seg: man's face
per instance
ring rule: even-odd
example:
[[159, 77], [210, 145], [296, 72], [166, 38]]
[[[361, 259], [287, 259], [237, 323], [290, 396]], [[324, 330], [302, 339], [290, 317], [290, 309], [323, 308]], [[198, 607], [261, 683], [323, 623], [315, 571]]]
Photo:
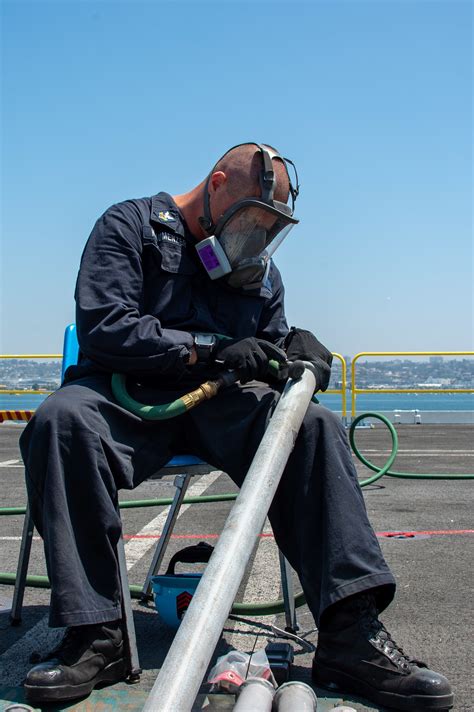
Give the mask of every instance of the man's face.
[[[251, 186], [246, 190], [242, 190], [237, 193], [231, 194], [228, 189], [227, 179], [216, 180], [215, 185], [211, 178], [210, 185], [210, 208], [213, 222], [216, 224], [225, 212], [238, 202], [247, 198], [259, 198], [261, 194], [260, 187]], [[232, 219], [232, 228], [234, 232], [240, 228], [243, 234], [248, 233], [252, 227], [255, 229], [261, 228], [267, 230], [273, 227], [276, 221], [276, 217], [266, 211], [250, 207], [238, 212]]]

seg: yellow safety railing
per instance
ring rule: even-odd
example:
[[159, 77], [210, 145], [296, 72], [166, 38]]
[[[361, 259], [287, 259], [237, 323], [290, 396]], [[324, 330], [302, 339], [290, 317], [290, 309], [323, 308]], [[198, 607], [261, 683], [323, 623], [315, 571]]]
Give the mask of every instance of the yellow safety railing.
[[345, 360], [343, 356], [338, 353], [333, 352], [333, 357], [337, 358], [341, 363], [342, 370], [341, 379], [342, 386], [341, 389], [329, 389], [324, 393], [333, 394], [340, 394], [342, 398], [342, 418], [345, 422], [347, 415], [347, 365]]
[[[340, 394], [342, 398], [342, 416], [345, 420], [347, 413], [347, 365], [343, 356], [338, 353], [333, 353], [333, 357], [340, 360], [342, 369], [341, 380], [342, 385], [341, 389], [328, 389], [325, 393]], [[62, 354], [10, 354], [8, 355], [0, 355], [0, 359], [62, 359]], [[48, 394], [52, 392], [42, 389], [34, 390], [30, 389], [20, 390], [0, 389], [0, 394], [14, 394], [18, 395], [29, 394]]]
[[[378, 387], [366, 388], [357, 388], [356, 383], [356, 368], [357, 362], [361, 357], [414, 356], [474, 356], [474, 351], [372, 351], [370, 352], [360, 352], [353, 357], [351, 365], [351, 415], [353, 419], [356, 414], [356, 398], [358, 394], [379, 393], [474, 393], [474, 388], [382, 388]], [[341, 403], [342, 417], [346, 419], [347, 413], [347, 363], [341, 354], [334, 352], [332, 356], [341, 362], [341, 389], [328, 389], [325, 393], [341, 395]], [[62, 359], [62, 354], [10, 354], [0, 355], [0, 359]], [[52, 392], [42, 389], [0, 389], [0, 394], [48, 394]]]
[[392, 352], [361, 352], [355, 355], [351, 364], [351, 415], [353, 419], [356, 414], [356, 397], [358, 394], [377, 393], [396, 393], [400, 394], [405, 393], [474, 393], [474, 388], [467, 389], [461, 388], [450, 388], [446, 389], [442, 388], [382, 388], [376, 387], [363, 389], [356, 387], [356, 362], [362, 357], [411, 356], [474, 356], [474, 351], [394, 351]]

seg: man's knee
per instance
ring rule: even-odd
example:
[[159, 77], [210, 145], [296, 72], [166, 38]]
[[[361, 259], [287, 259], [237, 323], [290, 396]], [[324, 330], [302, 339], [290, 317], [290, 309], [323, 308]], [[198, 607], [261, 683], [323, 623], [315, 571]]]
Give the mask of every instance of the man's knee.
[[97, 433], [99, 412], [98, 405], [98, 396], [93, 391], [79, 386], [66, 386], [53, 393], [42, 403], [31, 420], [26, 427], [20, 439], [20, 447], [25, 463], [34, 452], [37, 456], [42, 448], [47, 448], [60, 437], [63, 442], [73, 439], [77, 432], [90, 430]]
[[333, 431], [344, 432], [344, 428], [339, 417], [335, 413], [321, 405], [310, 401], [310, 403], [303, 421], [303, 427], [315, 429], [316, 428], [319, 432], [325, 430], [331, 432]]
[[84, 393], [84, 389], [71, 387], [69, 386], [60, 389], [47, 398], [39, 408], [32, 419], [31, 424], [35, 429], [43, 431], [47, 427], [51, 429], [59, 428], [65, 431], [76, 423], [87, 422], [85, 415], [87, 410], [91, 416], [96, 409], [94, 406], [94, 399]]
[[339, 461], [341, 457], [346, 463], [350, 449], [347, 433], [338, 415], [326, 408], [318, 404], [310, 403], [301, 427], [299, 435], [299, 440], [303, 448], [309, 449], [308, 452], [315, 452], [326, 453], [326, 457], [330, 457], [331, 461], [335, 459]]

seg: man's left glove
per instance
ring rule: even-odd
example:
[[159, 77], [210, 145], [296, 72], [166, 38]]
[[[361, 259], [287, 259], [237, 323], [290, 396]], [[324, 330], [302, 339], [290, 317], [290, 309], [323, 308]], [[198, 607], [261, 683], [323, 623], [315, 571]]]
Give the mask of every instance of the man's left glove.
[[254, 337], [250, 337], [242, 339], [227, 340], [219, 342], [213, 355], [214, 359], [222, 363], [228, 369], [235, 369], [239, 374], [241, 383], [245, 383], [251, 380], [260, 378], [265, 379], [267, 375], [270, 360], [275, 360], [279, 363], [286, 364], [286, 355], [282, 350], [273, 344], [265, 340]]
[[329, 382], [333, 357], [330, 351], [309, 331], [292, 326], [285, 339], [283, 347], [286, 352], [288, 360], [293, 361], [299, 359], [311, 362], [315, 370], [317, 390], [325, 391], [327, 389]]

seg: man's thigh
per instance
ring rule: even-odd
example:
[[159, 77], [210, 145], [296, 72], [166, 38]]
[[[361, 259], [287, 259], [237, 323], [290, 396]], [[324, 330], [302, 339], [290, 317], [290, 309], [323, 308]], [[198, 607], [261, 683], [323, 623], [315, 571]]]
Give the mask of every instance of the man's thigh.
[[229, 474], [237, 484], [241, 485], [279, 398], [279, 393], [266, 384], [255, 381], [243, 385], [237, 384], [220, 392], [216, 397], [191, 410], [187, 416], [190, 427], [187, 431], [187, 441], [190, 449], [214, 466], [218, 467]]
[[74, 453], [75, 465], [79, 456], [89, 468], [93, 461], [92, 450], [103, 452], [101, 467], [106, 467], [112, 471], [117, 488], [131, 488], [163, 466], [171, 457], [175, 448], [172, 441], [179, 442], [179, 424], [175, 419], [167, 421], [145, 421], [131, 413], [117, 403], [112, 393], [109, 375], [91, 375], [68, 383], [53, 394], [44, 402], [28, 425], [21, 439], [21, 446], [26, 460], [32, 463], [54, 441], [62, 443], [62, 447], [57, 449], [66, 474], [72, 463], [68, 461], [68, 455]]

